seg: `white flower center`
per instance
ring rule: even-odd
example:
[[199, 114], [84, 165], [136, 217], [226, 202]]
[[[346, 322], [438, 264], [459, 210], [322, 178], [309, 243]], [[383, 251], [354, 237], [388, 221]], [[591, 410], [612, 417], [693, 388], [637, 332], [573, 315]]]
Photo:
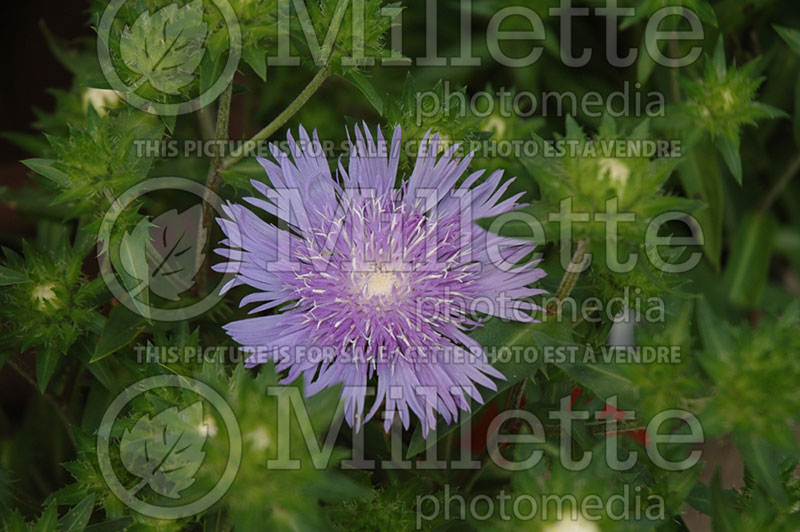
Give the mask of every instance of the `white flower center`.
[[255, 450], [259, 451], [267, 449], [271, 443], [271, 439], [266, 429], [262, 426], [257, 428], [251, 432], [248, 433], [245, 437], [252, 445]]
[[365, 285], [365, 293], [368, 298], [391, 295], [392, 291], [398, 284], [398, 279], [396, 274], [389, 272], [377, 272], [368, 275]]
[[595, 523], [579, 517], [577, 520], [565, 519], [560, 520], [546, 528], [544, 532], [599, 532], [599, 529]]
[[608, 178], [612, 185], [618, 184], [624, 186], [628, 181], [630, 174], [630, 170], [625, 163], [615, 158], [604, 158], [599, 161], [600, 168], [599, 177], [602, 179]]
[[197, 428], [198, 433], [201, 435], [214, 437], [218, 432], [218, 427], [215, 419], [210, 416], [206, 416], [201, 423]]
[[497, 133], [497, 137], [501, 139], [503, 138], [506, 132], [507, 127], [506, 123], [504, 119], [496, 115], [493, 115], [486, 119], [485, 124], [485, 128], [489, 130], [493, 130]]
[[722, 95], [723, 99], [724, 107], [726, 110], [730, 109], [730, 108], [734, 102], [734, 98], [733, 95], [729, 89], [727, 89], [723, 91]]
[[32, 294], [32, 300], [37, 303], [40, 309], [44, 308], [47, 303], [55, 304], [57, 297], [54, 291], [55, 283], [44, 283], [34, 287]]

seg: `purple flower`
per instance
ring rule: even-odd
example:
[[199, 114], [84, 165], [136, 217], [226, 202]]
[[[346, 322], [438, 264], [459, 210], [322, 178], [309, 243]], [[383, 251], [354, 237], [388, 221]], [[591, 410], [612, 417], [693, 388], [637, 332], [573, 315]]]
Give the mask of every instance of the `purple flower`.
[[[519, 207], [519, 194], [501, 200], [512, 180], [502, 181], [502, 171], [495, 172], [476, 186], [484, 171], [470, 174], [458, 185], [473, 157], [455, 158], [456, 145], [440, 155], [438, 134], [422, 139], [412, 174], [395, 189], [401, 146], [400, 128], [396, 127], [389, 147], [378, 129], [376, 142], [365, 125], [363, 132], [356, 128], [347, 168], [339, 160], [337, 178], [333, 177], [316, 132], [313, 141], [301, 126], [299, 143], [287, 136], [291, 156], [270, 146], [277, 164], [260, 158], [272, 186], [253, 180], [252, 184], [264, 198], [244, 198], [251, 205], [266, 212], [278, 225], [266, 222], [244, 206], [230, 203], [223, 208], [227, 218], [218, 220], [226, 236], [217, 252], [229, 260], [214, 269], [236, 274], [222, 291], [244, 284], [255, 289], [240, 304], [260, 303], [249, 312], [275, 311], [271, 314], [228, 323], [224, 329], [250, 352], [248, 367], [272, 361], [288, 383], [302, 375], [307, 396], [342, 382], [347, 423], [359, 427], [385, 405], [384, 428], [388, 430], [397, 412], [407, 429], [412, 411], [423, 423], [423, 434], [435, 426], [437, 412], [448, 424], [470, 408], [469, 397], [481, 402], [477, 384], [497, 390], [491, 378], [505, 378], [489, 364], [483, 348], [466, 332], [482, 325], [480, 316], [492, 316], [519, 321], [535, 321], [531, 314], [540, 308], [525, 299], [544, 291], [529, 286], [545, 275], [535, 262], [522, 263], [535, 249], [530, 242], [501, 237], [481, 229], [473, 220], [493, 217]], [[365, 412], [368, 382], [378, 384], [371, 409]]]

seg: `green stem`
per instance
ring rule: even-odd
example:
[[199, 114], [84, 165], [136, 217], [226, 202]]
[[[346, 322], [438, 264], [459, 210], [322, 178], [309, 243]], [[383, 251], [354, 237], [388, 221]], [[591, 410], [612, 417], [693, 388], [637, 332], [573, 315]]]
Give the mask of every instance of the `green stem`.
[[[219, 150], [210, 165], [204, 193], [200, 231], [195, 260], [197, 264], [202, 264], [210, 249], [210, 239], [211, 227], [214, 211], [213, 199], [221, 185], [220, 168], [222, 160]], [[228, 131], [233, 83], [230, 83], [220, 97], [214, 138], [217, 142], [229, 139]], [[198, 276], [196, 284], [197, 290], [200, 296], [205, 295], [207, 274], [205, 266], [198, 269]]]
[[797, 174], [800, 170], [800, 156], [799, 156], [792, 160], [784, 172], [770, 190], [762, 202], [758, 210], [763, 213], [769, 210], [772, 205], [786, 187]]
[[[327, 65], [319, 70], [314, 77], [286, 109], [279, 114], [273, 121], [257, 133], [249, 140], [248, 144], [256, 144], [268, 138], [284, 125], [310, 98], [320, 87], [330, 75], [332, 69]], [[223, 161], [219, 170], [221, 172], [231, 167], [244, 157], [245, 149], [245, 145], [240, 146]]]
[[548, 314], [553, 315], [560, 306], [556, 303], [562, 303], [571, 293], [578, 279], [584, 268], [584, 261], [589, 242], [587, 238], [579, 239], [576, 249], [556, 292], [555, 297], [556, 301], [548, 305]]
[[[52, 396], [45, 392], [42, 394], [45, 399], [53, 408], [64, 427], [68, 437], [74, 448], [77, 448], [77, 443], [71, 429], [71, 424], [61, 406]], [[23, 365], [19, 363], [12, 357], [7, 360], [7, 364], [19, 374], [38, 391], [40, 390], [39, 386], [36, 380], [27, 370]]]
[[[245, 152], [245, 146], [256, 144], [268, 138], [284, 125], [310, 98], [330, 75], [331, 67], [327, 65], [318, 71], [309, 83], [292, 102], [289, 106], [285, 109], [269, 124], [240, 146], [224, 159], [218, 157], [213, 160], [210, 166], [206, 186], [201, 225], [201, 235], [202, 243], [197, 247], [198, 251], [196, 259], [200, 263], [208, 255], [210, 248], [210, 237], [211, 223], [214, 212], [211, 199], [218, 191], [222, 183], [221, 173], [243, 159]], [[228, 125], [232, 84], [221, 96], [217, 121], [216, 140], [228, 140]], [[196, 286], [199, 296], [205, 295], [207, 274], [205, 267], [199, 269]]]

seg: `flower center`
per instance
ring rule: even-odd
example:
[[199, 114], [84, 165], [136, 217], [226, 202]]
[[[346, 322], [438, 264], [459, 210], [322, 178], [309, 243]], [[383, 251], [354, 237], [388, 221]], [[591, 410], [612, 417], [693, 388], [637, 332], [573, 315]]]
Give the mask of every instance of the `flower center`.
[[630, 170], [626, 164], [618, 159], [614, 158], [604, 158], [599, 161], [600, 168], [599, 177], [602, 179], [608, 178], [613, 186], [615, 184], [625, 185], [630, 175]]
[[398, 284], [398, 279], [396, 274], [389, 272], [377, 272], [369, 275], [366, 280], [365, 287], [365, 293], [368, 298], [391, 295], [392, 291]]
[[54, 283], [44, 283], [34, 287], [31, 297], [34, 302], [38, 304], [40, 310], [45, 308], [48, 303], [56, 304], [57, 300], [57, 296], [54, 291], [55, 285]]

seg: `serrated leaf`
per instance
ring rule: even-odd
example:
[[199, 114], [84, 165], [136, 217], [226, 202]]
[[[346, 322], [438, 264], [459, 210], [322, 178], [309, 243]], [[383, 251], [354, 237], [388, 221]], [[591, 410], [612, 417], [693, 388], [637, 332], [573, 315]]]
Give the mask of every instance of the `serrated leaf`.
[[102, 333], [95, 347], [93, 355], [89, 361], [90, 366], [126, 346], [135, 339], [137, 335], [143, 331], [146, 322], [143, 317], [132, 312], [123, 306], [116, 306], [111, 312], [106, 322]]
[[175, 407], [168, 408], [152, 418], [147, 414], [138, 419], [133, 428], [123, 432], [120, 445], [120, 457], [123, 464], [128, 471], [143, 480], [131, 491], [136, 492], [147, 484], [154, 492], [169, 498], [178, 499], [181, 493], [195, 482], [194, 476], [205, 459], [205, 453], [202, 449], [207, 437], [207, 432], [203, 430], [203, 412], [202, 401], [198, 401], [180, 411]]
[[36, 360], [36, 372], [37, 380], [41, 393], [45, 392], [51, 378], [54, 373], [61, 354], [54, 348], [49, 346], [38, 350]]
[[86, 527], [93, 511], [95, 495], [91, 494], [82, 500], [74, 507], [60, 520], [59, 527], [59, 532], [72, 532], [83, 531]]
[[29, 282], [30, 280], [25, 273], [8, 267], [0, 266], [0, 286], [7, 286]]
[[34, 532], [50, 532], [56, 530], [58, 522], [58, 516], [56, 504], [51, 502], [47, 506], [38, 520], [34, 529]]
[[18, 509], [14, 509], [8, 516], [4, 516], [2, 523], [4, 526], [4, 532], [28, 532], [28, 528], [22, 515]]
[[380, 115], [383, 115], [384, 104], [383, 100], [369, 79], [360, 72], [354, 69], [352, 69], [347, 71], [344, 77], [349, 81], [365, 96], [367, 100]]
[[242, 48], [242, 58], [265, 83], [267, 80], [267, 72], [266, 51], [259, 47], [250, 46]]
[[57, 167], [57, 161], [50, 159], [26, 159], [21, 162], [30, 169], [39, 174], [49, 179], [61, 188], [65, 188], [69, 186], [71, 181], [68, 174], [61, 169]]
[[[626, 404], [633, 404], [635, 400], [634, 384], [615, 364], [606, 362], [602, 358], [603, 352], [596, 353], [597, 361], [585, 363], [579, 362], [563, 362], [556, 365], [578, 383], [588, 388], [604, 399], [615, 395], [620, 396], [622, 402]], [[579, 354], [576, 359], [580, 361], [583, 355]]]
[[49, 504], [53, 502], [59, 505], [71, 505], [76, 504], [82, 500], [86, 495], [87, 491], [86, 487], [78, 482], [75, 482], [49, 494], [43, 504]]
[[777, 450], [760, 438], [758, 434], [748, 433], [749, 434], [736, 436], [735, 441], [747, 468], [767, 493], [783, 505], [787, 504], [788, 500], [781, 478], [781, 467], [776, 461], [776, 457], [780, 456]]
[[170, 95], [178, 95], [180, 89], [186, 86], [196, 78], [195, 72], [200, 64], [205, 53], [205, 43], [207, 32], [207, 25], [203, 19], [203, 0], [197, 0], [179, 8], [177, 1], [152, 13], [145, 11], [140, 15], [131, 27], [125, 26], [120, 37], [120, 55], [125, 66], [140, 76], [132, 88], [134, 90], [147, 81], [157, 90]]
[[177, 120], [177, 115], [173, 114], [163, 114], [163, 113], [159, 115], [162, 122], [169, 133], [169, 134], [173, 134], [174, 130]]

